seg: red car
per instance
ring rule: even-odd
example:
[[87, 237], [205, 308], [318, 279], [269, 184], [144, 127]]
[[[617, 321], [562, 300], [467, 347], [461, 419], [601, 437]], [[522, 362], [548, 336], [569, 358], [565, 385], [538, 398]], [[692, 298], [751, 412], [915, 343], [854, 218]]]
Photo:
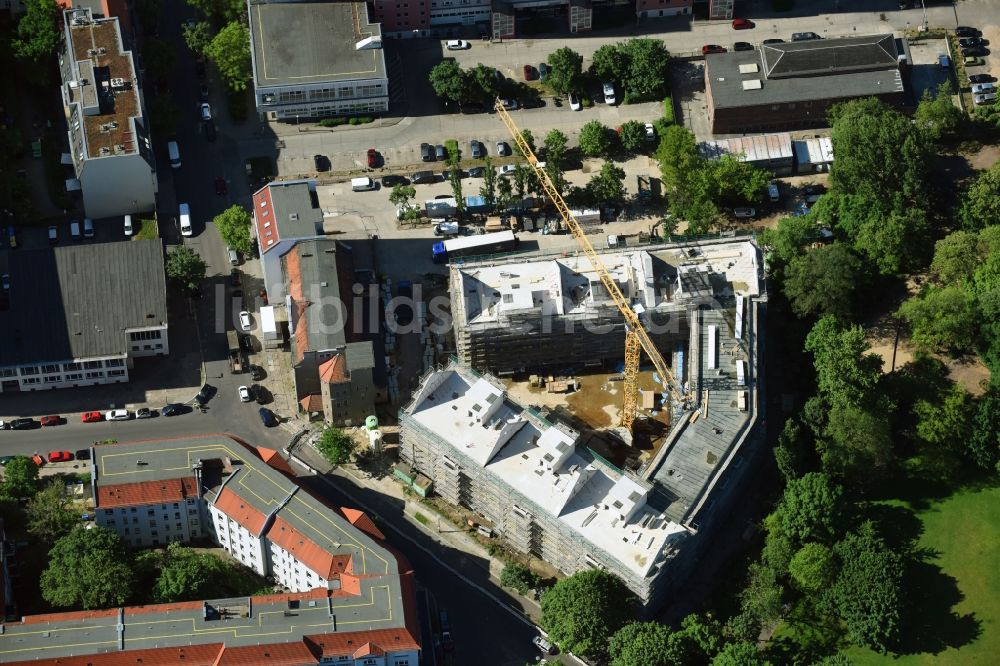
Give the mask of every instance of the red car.
[[727, 49], [721, 46], [717, 45], [704, 45], [702, 48], [703, 55], [712, 54], [722, 53], [726, 53]]
[[523, 75], [525, 81], [532, 81], [535, 77], [535, 70], [533, 66], [526, 63], [523, 67]]
[[41, 418], [40, 422], [42, 426], [52, 426], [59, 425], [63, 422], [61, 417], [57, 415], [49, 415]]
[[53, 451], [48, 454], [48, 462], [52, 463], [61, 462], [67, 462], [72, 460], [73, 458], [72, 454], [68, 451]]
[[220, 196], [223, 196], [227, 194], [227, 184], [225, 178], [221, 176], [217, 176], [214, 180], [215, 193]]
[[373, 148], [367, 149], [367, 163], [369, 168], [375, 168], [378, 163], [378, 152]]
[[84, 423], [89, 423], [100, 422], [104, 421], [104, 416], [102, 412], [98, 411], [90, 411], [88, 412], [84, 412], [81, 416], [81, 421]]
[[31, 456], [31, 460], [39, 467], [43, 467], [46, 462], [44, 458], [36, 453]]
[[754, 23], [748, 19], [742, 18], [737, 18], [732, 21], [732, 28], [736, 30], [751, 29], [755, 27]]

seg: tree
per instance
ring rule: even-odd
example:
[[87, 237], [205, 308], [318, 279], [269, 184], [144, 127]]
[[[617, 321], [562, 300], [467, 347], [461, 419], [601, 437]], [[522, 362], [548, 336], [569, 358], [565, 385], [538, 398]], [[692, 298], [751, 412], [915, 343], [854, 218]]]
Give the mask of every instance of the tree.
[[853, 309], [854, 291], [863, 279], [863, 264], [845, 243], [834, 243], [827, 246], [822, 246], [795, 258], [788, 267], [784, 283], [784, 293], [789, 300], [793, 310], [800, 317], [830, 315], [844, 321], [848, 319]]
[[63, 483], [57, 479], [53, 479], [34, 495], [27, 504], [26, 511], [28, 530], [31, 534], [47, 544], [51, 544], [68, 533], [80, 523], [80, 512], [73, 509], [71, 500], [67, 497]]
[[160, 571], [153, 589], [153, 597], [160, 603], [211, 598], [225, 593], [224, 582], [226, 575], [226, 564], [216, 556], [206, 553], [200, 553], [177, 542], [173, 542], [168, 545], [167, 550], [160, 563]]
[[767, 265], [771, 273], [779, 277], [783, 275], [786, 268], [798, 257], [803, 255], [806, 248], [818, 239], [818, 226], [814, 218], [810, 214], [805, 216], [787, 217], [780, 219], [775, 229], [765, 229], [762, 234], [761, 242], [770, 249], [766, 256]]
[[665, 192], [672, 211], [676, 216], [687, 221], [689, 233], [695, 234], [704, 232], [716, 219], [719, 211], [712, 199], [712, 192], [710, 178], [706, 177], [704, 159], [698, 151], [694, 134], [682, 126], [674, 125], [667, 128], [662, 135], [656, 157], [659, 163]]
[[449, 182], [452, 189], [452, 195], [455, 199], [457, 212], [461, 215], [465, 209], [465, 201], [463, 195], [461, 176], [461, 168], [456, 164], [449, 169]]
[[833, 316], [824, 316], [813, 327], [806, 339], [805, 349], [813, 354], [817, 377], [817, 384], [821, 395], [833, 405], [863, 405], [873, 401], [875, 389], [881, 378], [882, 359], [877, 355], [869, 353], [864, 330], [859, 326], [842, 327]]
[[971, 435], [966, 442], [966, 454], [979, 468], [990, 470], [996, 468], [1000, 457], [1000, 390], [994, 387], [987, 391], [977, 402], [976, 411], [971, 427]]
[[740, 602], [741, 614], [747, 618], [749, 626], [755, 628], [754, 635], [763, 627], [780, 617], [782, 608], [783, 587], [777, 579], [777, 572], [771, 567], [755, 562], [748, 567], [748, 583], [746, 587], [740, 594]]
[[497, 183], [498, 177], [496, 169], [492, 162], [491, 158], [487, 156], [484, 163], [483, 181], [480, 190], [480, 194], [483, 198], [490, 209], [496, 208], [497, 200]]
[[914, 404], [913, 410], [917, 420], [916, 429], [919, 438], [930, 445], [953, 451], [962, 451], [968, 439], [973, 436], [972, 427], [974, 423], [977, 409], [971, 395], [959, 385], [952, 385], [948, 390], [933, 400], [921, 399]]
[[789, 418], [785, 422], [774, 449], [774, 454], [777, 466], [787, 483], [801, 476], [805, 471], [805, 452], [806, 448], [805, 433], [801, 423], [797, 418]]
[[187, 4], [199, 11], [203, 15], [213, 18], [218, 22], [228, 21], [234, 21], [241, 18], [245, 11], [245, 5], [238, 0], [187, 0]]
[[211, 24], [207, 21], [200, 21], [192, 25], [185, 24], [182, 28], [182, 34], [187, 47], [194, 53], [200, 55], [204, 55], [213, 37], [212, 33]]
[[963, 121], [963, 112], [953, 103], [950, 82], [942, 82], [933, 95], [929, 89], [926, 88], [914, 114], [914, 121], [917, 126], [923, 129], [932, 140], [938, 141], [945, 137], [954, 135]]
[[500, 580], [501, 586], [515, 589], [520, 595], [527, 595], [529, 592], [538, 588], [540, 584], [540, 578], [529, 568], [516, 562], [507, 562], [501, 572]]
[[224, 242], [241, 254], [249, 254], [252, 244], [250, 231], [252, 220], [251, 214], [243, 207], [237, 204], [230, 207], [218, 215], [213, 220]]
[[657, 622], [649, 622], [634, 622], [627, 624], [612, 635], [608, 647], [608, 652], [611, 659], [611, 666], [671, 666], [690, 662], [690, 653], [696, 646], [684, 633], [672, 632], [664, 625]]
[[789, 563], [789, 572], [797, 587], [807, 594], [813, 595], [827, 588], [833, 581], [837, 574], [836, 563], [831, 549], [821, 543], [809, 542], [797, 551]]
[[29, 456], [17, 455], [3, 467], [3, 480], [0, 486], [0, 495], [15, 499], [30, 497], [34, 495], [37, 489], [37, 484], [39, 468]]
[[[831, 182], [837, 191], [858, 196], [868, 202], [879, 204], [880, 210], [888, 207], [882, 202], [895, 203], [899, 197], [903, 202], [921, 204], [926, 196], [926, 181], [931, 152], [928, 141], [922, 131], [906, 116], [873, 97], [838, 104], [828, 113], [832, 126], [831, 134], [833, 149], [837, 156], [836, 162], [831, 168]], [[892, 208], [903, 209], [905, 205], [893, 205]]]
[[707, 663], [721, 649], [723, 642], [722, 628], [719, 622], [710, 615], [703, 615], [689, 614], [682, 620], [680, 633], [692, 644], [696, 652], [693, 656], [693, 660], [702, 663]]
[[639, 152], [647, 143], [645, 133], [645, 124], [636, 120], [631, 120], [623, 124], [619, 135], [622, 147], [626, 150], [633, 153]]
[[632, 599], [620, 580], [600, 569], [591, 569], [576, 573], [559, 581], [543, 595], [541, 602], [542, 613], [541, 624], [553, 641], [566, 651], [597, 657], [603, 656], [608, 646], [608, 639], [632, 618]]
[[628, 65], [628, 58], [623, 52], [620, 44], [605, 44], [598, 48], [592, 55], [592, 63], [589, 70], [593, 75], [602, 81], [611, 82], [619, 82], [626, 73], [626, 69]]
[[625, 96], [628, 103], [661, 99], [666, 88], [669, 54], [662, 40], [656, 39], [641, 38], [624, 41], [620, 46], [628, 61], [628, 66], [620, 80], [625, 89]]
[[502, 177], [504, 178], [498, 178], [497, 185], [496, 206], [502, 215], [506, 212], [513, 197], [513, 192], [512, 183], [510, 178]]
[[770, 666], [770, 662], [766, 660], [757, 647], [756, 643], [748, 641], [742, 641], [727, 644], [711, 661], [711, 666]]
[[625, 199], [626, 193], [624, 182], [625, 174], [624, 170], [609, 162], [604, 162], [599, 172], [592, 177], [587, 187], [595, 201], [599, 203], [606, 202], [618, 202]]
[[199, 291], [201, 281], [205, 278], [206, 268], [205, 262], [188, 246], [178, 246], [169, 253], [165, 266], [166, 277], [179, 289], [189, 295], [194, 295]]
[[512, 181], [518, 197], [521, 198], [525, 197], [529, 187], [535, 177], [533, 169], [523, 164], [518, 164], [510, 175]]
[[491, 108], [494, 104], [494, 100], [500, 95], [501, 82], [503, 78], [495, 68], [480, 63], [467, 72], [468, 90], [468, 100], [477, 101]]
[[221, 76], [231, 91], [242, 92], [248, 88], [252, 76], [249, 43], [250, 38], [247, 26], [240, 22], [231, 22], [224, 27], [212, 40], [205, 49], [205, 54], [217, 67]]
[[812, 472], [789, 482], [775, 511], [766, 520], [769, 533], [778, 533], [786, 535], [800, 543], [812, 540], [829, 541], [837, 534], [843, 511], [843, 489], [823, 473]]
[[854, 644], [884, 651], [894, 644], [901, 632], [903, 611], [902, 584], [904, 566], [903, 559], [877, 535], [871, 522], [864, 522], [856, 533], [850, 534], [833, 547], [840, 564], [840, 573], [825, 595], [825, 603], [834, 610], [846, 626], [848, 637]]
[[[535, 139], [531, 130], [525, 129], [520, 131], [521, 136], [530, 149], [532, 153], [536, 153]], [[515, 142], [515, 146], [518, 152], [523, 158], [527, 159], [527, 155], [522, 150], [519, 144]]]
[[468, 76], [454, 60], [445, 60], [433, 67], [429, 75], [430, 84], [436, 95], [447, 103], [459, 104], [466, 101], [470, 82]]
[[414, 187], [409, 185], [398, 184], [393, 186], [388, 197], [389, 202], [398, 207], [408, 207], [410, 203], [416, 196], [416, 191]]
[[909, 206], [899, 201], [899, 207], [886, 208], [884, 200], [889, 194], [881, 199], [875, 199], [868, 195], [833, 195], [823, 197], [837, 228], [847, 236], [858, 251], [870, 258], [882, 274], [891, 275], [923, 264], [924, 255], [929, 244], [929, 226], [924, 210], [917, 206]]
[[760, 200], [771, 178], [769, 173], [749, 163], [727, 154], [715, 159], [709, 159], [699, 156], [705, 172], [710, 175], [711, 195], [713, 200], [730, 207], [745, 204], [753, 204]]
[[982, 172], [972, 184], [962, 198], [957, 215], [964, 229], [977, 230], [989, 225], [994, 224], [1000, 219], [1000, 162], [996, 162], [989, 170]]
[[971, 231], [957, 231], [936, 242], [931, 270], [943, 284], [952, 284], [970, 279], [982, 261], [979, 250], [979, 234]]
[[566, 152], [568, 143], [568, 137], [558, 129], [553, 129], [546, 135], [543, 143], [544, 157], [546, 163], [545, 171], [555, 188], [561, 193], [566, 189], [566, 183], [564, 173]]
[[323, 432], [316, 444], [317, 450], [333, 465], [342, 465], [349, 461], [351, 455], [356, 447], [356, 443], [352, 437], [339, 428], [328, 426]]
[[974, 297], [961, 285], [926, 288], [923, 293], [906, 301], [899, 309], [898, 314], [910, 324], [912, 331], [912, 339], [919, 347], [931, 351], [946, 350], [956, 354], [972, 348], [976, 340], [978, 315]]
[[173, 47], [163, 40], [153, 37], [144, 39], [142, 50], [143, 60], [147, 73], [152, 80], [157, 81], [165, 79], [171, 75], [176, 67], [176, 55]]
[[131, 553], [117, 533], [109, 529], [97, 526], [90, 529], [78, 527], [57, 541], [49, 552], [47, 568], [42, 572], [39, 583], [43, 598], [53, 606], [66, 607], [80, 607], [86, 610], [121, 606], [131, 597], [134, 578]]
[[547, 79], [549, 86], [557, 93], [564, 95], [577, 89], [582, 71], [583, 56], [567, 47], [560, 47], [549, 56], [548, 62], [550, 69]]
[[824, 436], [817, 444], [823, 469], [830, 473], [839, 475], [856, 484], [864, 484], [876, 479], [892, 458], [892, 443], [889, 418], [892, 414], [889, 409], [881, 408], [877, 411], [853, 404], [834, 404], [829, 411]]
[[16, 36], [10, 43], [11, 50], [16, 58], [25, 61], [41, 62], [52, 57], [57, 52], [61, 34], [59, 27], [61, 11], [53, 0], [25, 0], [25, 12], [17, 23]]
[[585, 124], [581, 129], [579, 138], [580, 150], [584, 155], [592, 157], [607, 155], [612, 145], [610, 136], [611, 130], [595, 119]]

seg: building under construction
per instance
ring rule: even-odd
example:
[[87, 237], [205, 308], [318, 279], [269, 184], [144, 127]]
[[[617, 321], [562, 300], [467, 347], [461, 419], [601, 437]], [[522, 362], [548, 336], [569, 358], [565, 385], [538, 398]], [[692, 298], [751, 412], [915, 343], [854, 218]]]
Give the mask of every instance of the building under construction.
[[[457, 352], [460, 360], [474, 368], [502, 375], [545, 368], [608, 367], [624, 359], [625, 323], [621, 313], [584, 253], [502, 261], [454, 263], [450, 269], [450, 293]], [[667, 355], [686, 343], [690, 335], [689, 312], [701, 308], [717, 309], [732, 303], [737, 290], [749, 296], [759, 295], [757, 250], [750, 242], [729, 242], [600, 251], [602, 261], [626, 298], [641, 317], [654, 343]], [[676, 355], [673, 361], [678, 378], [684, 374]]]
[[[636, 471], [621, 470], [579, 442], [578, 433], [510, 400], [500, 380], [469, 368], [467, 360], [484, 347], [502, 369], [512, 366], [498, 356], [506, 343], [508, 356], [530, 365], [550, 353], [564, 363], [578, 363], [595, 349], [607, 360], [623, 354], [597, 338], [567, 354], [568, 337], [548, 334], [540, 329], [543, 314], [569, 315], [615, 326], [612, 312], [586, 302], [596, 291], [583, 264], [571, 258], [515, 263], [453, 266], [451, 280], [469, 296], [472, 289], [487, 297], [487, 306], [474, 310], [459, 302], [479, 330], [467, 336], [462, 346], [466, 358], [427, 373], [400, 414], [400, 458], [433, 481], [436, 492], [451, 503], [473, 511], [516, 550], [541, 558], [568, 574], [588, 568], [602, 568], [618, 576], [650, 612], [661, 606], [669, 592], [684, 583], [710, 539], [714, 520], [728, 515], [734, 499], [739, 497], [757, 443], [763, 405], [758, 354], [765, 303], [757, 245], [729, 240], [705, 245], [611, 253], [603, 256], [636, 309], [682, 312], [685, 330], [673, 366], [683, 370], [688, 403], [675, 406], [671, 430], [654, 457]], [[505, 333], [503, 321], [514, 314], [539, 328], [527, 344]], [[501, 340], [496, 345], [485, 340], [490, 332]], [[582, 284], [586, 293], [567, 296]]]

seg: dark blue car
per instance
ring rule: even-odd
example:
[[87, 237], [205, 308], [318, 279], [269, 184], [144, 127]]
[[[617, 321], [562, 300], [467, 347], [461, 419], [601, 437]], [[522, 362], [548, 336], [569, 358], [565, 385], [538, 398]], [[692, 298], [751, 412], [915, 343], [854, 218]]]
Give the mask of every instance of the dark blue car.
[[259, 414], [263, 424], [267, 427], [273, 427], [278, 425], [278, 421], [274, 413], [269, 409], [262, 406], [259, 410]]

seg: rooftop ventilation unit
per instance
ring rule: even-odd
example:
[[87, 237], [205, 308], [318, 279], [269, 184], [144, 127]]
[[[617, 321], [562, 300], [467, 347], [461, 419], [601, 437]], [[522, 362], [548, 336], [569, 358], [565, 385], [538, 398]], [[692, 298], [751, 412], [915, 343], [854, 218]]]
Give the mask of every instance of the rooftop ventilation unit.
[[357, 42], [356, 41], [355, 49], [359, 51], [362, 50], [381, 49], [382, 45], [381, 36], [374, 35]]
[[754, 79], [752, 80], [746, 80], [742, 82], [742, 86], [743, 90], [758, 90], [762, 88], [762, 82], [758, 79]]

